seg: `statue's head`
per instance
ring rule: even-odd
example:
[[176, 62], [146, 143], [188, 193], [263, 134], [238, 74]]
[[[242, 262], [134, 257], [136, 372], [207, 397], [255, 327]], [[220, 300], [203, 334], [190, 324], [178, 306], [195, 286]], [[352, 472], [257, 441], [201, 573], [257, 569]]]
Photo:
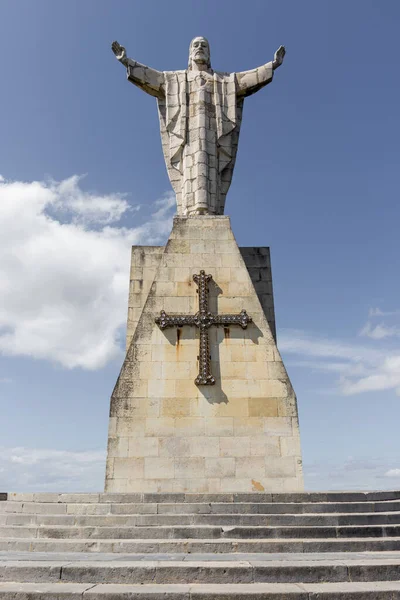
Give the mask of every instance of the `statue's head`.
[[189, 51], [189, 62], [188, 66], [191, 70], [193, 62], [200, 64], [205, 64], [209, 68], [211, 67], [210, 54], [210, 50], [209, 43], [207, 39], [203, 37], [196, 37], [191, 41]]

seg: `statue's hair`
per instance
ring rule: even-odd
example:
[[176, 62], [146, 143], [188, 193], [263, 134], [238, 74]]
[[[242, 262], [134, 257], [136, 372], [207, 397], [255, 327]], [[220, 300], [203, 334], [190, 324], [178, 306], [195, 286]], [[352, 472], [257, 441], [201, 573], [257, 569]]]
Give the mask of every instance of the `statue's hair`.
[[190, 44], [189, 51], [189, 55], [188, 68], [191, 69], [192, 67], [192, 61], [191, 56], [192, 52], [193, 42], [198, 39], [202, 39], [207, 42], [209, 53], [209, 57], [207, 65], [207, 68], [211, 69], [210, 50], [210, 45], [207, 39], [203, 36], [198, 36], [194, 38], [193, 38]]

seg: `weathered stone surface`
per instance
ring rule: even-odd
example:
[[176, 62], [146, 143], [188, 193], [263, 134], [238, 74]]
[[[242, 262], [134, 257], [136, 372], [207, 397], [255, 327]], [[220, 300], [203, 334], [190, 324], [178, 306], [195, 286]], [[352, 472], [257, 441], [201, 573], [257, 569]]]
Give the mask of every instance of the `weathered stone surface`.
[[[106, 492], [192, 492], [201, 493], [302, 491], [303, 484], [296, 398], [277, 348], [271, 326], [274, 322], [269, 255], [268, 249], [239, 249], [232, 233], [228, 217], [196, 216], [188, 218], [177, 217], [167, 245], [163, 247], [134, 248], [132, 254], [131, 285], [136, 299], [131, 295], [129, 311], [136, 310], [135, 320], [129, 312], [127, 341], [131, 340], [111, 401], [106, 482]], [[194, 385], [199, 372], [199, 329], [188, 326], [159, 329], [154, 319], [163, 310], [169, 315], [195, 315], [198, 308], [198, 287], [192, 278], [202, 270], [213, 276], [208, 285], [208, 308], [215, 316], [239, 314], [244, 308], [252, 319], [245, 330], [236, 325], [214, 326], [207, 328], [211, 360], [209, 367], [216, 385]], [[271, 293], [271, 304], [262, 303], [267, 282]], [[262, 284], [262, 294], [254, 287]]]
[[400, 582], [366, 582], [312, 583], [299, 584], [293, 583], [224, 583], [156, 584], [152, 583], [136, 584], [118, 584], [106, 583], [102, 584], [50, 583], [16, 583], [10, 582], [0, 583], [0, 598], [7, 600], [81, 600], [86, 598], [110, 600], [130, 600], [134, 599], [153, 600], [188, 600], [192, 598], [199, 600], [231, 600], [236, 598], [242, 600], [311, 600], [393, 600], [398, 598], [400, 590]]
[[272, 334], [276, 342], [276, 329], [272, 280], [270, 249], [267, 247], [239, 247], [240, 251], [261, 304], [270, 327]]

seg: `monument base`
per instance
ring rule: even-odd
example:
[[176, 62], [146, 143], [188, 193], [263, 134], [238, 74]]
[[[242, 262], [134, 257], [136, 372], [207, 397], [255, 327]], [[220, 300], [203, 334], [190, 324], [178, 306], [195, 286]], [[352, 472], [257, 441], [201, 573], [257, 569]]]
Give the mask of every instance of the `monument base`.
[[[111, 401], [106, 481], [106, 492], [200, 492], [302, 491], [303, 483], [296, 397], [276, 346], [271, 276], [268, 249], [239, 249], [231, 231], [229, 216], [175, 217], [172, 233], [165, 247], [146, 247], [133, 249], [127, 338], [128, 349]], [[207, 352], [199, 349], [200, 328], [194, 325], [161, 329], [154, 320], [163, 310], [168, 316], [193, 317], [199, 310], [199, 295], [193, 277], [203, 271], [212, 276], [208, 289], [208, 310], [220, 320], [224, 314], [231, 324], [207, 327]], [[195, 385], [203, 361], [209, 361], [208, 366], [215, 385]], [[244, 329], [231, 318], [239, 314], [245, 309], [253, 321]]]

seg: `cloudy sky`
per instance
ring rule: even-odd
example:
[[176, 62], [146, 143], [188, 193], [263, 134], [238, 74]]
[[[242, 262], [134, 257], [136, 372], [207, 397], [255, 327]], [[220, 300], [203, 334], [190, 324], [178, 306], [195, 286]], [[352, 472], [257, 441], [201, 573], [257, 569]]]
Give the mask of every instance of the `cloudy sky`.
[[155, 101], [126, 82], [124, 71], [109, 50], [114, 38], [127, 47], [129, 56], [164, 71], [186, 67], [189, 41], [198, 34], [210, 39], [213, 67], [225, 71], [245, 70], [271, 60], [280, 43], [287, 46], [287, 58], [270, 86], [246, 100], [237, 165], [226, 208], [239, 244], [271, 246], [279, 345], [298, 396], [307, 489], [400, 488], [400, 368], [399, 191], [400, 87], [398, 82], [400, 6], [395, 0], [345, 2], [248, 0], [144, 2], [91, 0], [57, 3], [50, 0], [3, 0], [0, 54], [3, 93], [0, 97], [1, 140], [0, 148], [0, 491], [37, 490], [78, 491], [101, 490], [103, 483], [109, 400], [123, 357], [130, 245], [165, 243], [175, 207], [162, 156]]

